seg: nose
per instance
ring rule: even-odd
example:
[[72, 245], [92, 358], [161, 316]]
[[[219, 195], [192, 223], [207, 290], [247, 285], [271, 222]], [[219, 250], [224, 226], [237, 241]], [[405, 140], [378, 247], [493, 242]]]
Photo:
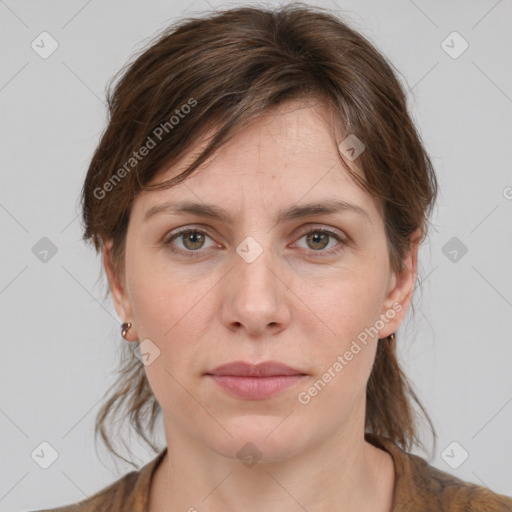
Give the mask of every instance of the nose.
[[238, 255], [234, 254], [233, 270], [226, 277], [222, 306], [222, 323], [229, 329], [234, 331], [244, 330], [247, 335], [254, 337], [274, 335], [286, 328], [291, 318], [289, 305], [290, 295], [286, 293], [287, 287], [277, 264], [273, 259], [271, 249], [266, 249], [254, 261], [248, 262]]

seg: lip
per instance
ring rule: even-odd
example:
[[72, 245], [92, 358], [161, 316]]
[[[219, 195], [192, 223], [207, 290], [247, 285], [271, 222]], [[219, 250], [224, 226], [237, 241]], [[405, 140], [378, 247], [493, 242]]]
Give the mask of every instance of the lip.
[[269, 361], [253, 364], [242, 361], [236, 361], [222, 365], [207, 373], [208, 375], [228, 376], [251, 377], [266, 377], [279, 376], [302, 375], [306, 375], [299, 370], [276, 361]]
[[211, 371], [206, 373], [206, 376], [210, 378], [225, 391], [239, 398], [251, 400], [259, 400], [271, 397], [295, 385], [304, 378], [306, 374], [296, 369], [276, 361], [269, 361], [256, 364], [247, 363], [242, 361], [238, 361], [222, 365]]

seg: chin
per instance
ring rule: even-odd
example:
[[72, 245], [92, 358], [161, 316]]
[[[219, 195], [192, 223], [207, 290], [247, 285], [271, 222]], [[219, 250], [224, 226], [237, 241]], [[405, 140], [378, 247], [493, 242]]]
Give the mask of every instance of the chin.
[[[232, 436], [226, 435], [221, 438], [211, 439], [207, 441], [215, 452], [228, 458], [237, 459], [249, 467], [254, 461], [262, 463], [270, 463], [283, 461], [306, 449], [308, 437], [304, 435], [304, 431], [289, 418], [285, 419], [288, 413], [281, 416], [249, 415], [239, 416], [229, 421], [222, 423]], [[298, 442], [299, 438], [303, 441]]]

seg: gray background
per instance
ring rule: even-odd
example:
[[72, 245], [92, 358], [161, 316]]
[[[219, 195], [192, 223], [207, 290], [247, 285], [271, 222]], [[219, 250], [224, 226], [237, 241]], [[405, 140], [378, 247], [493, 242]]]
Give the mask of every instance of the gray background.
[[[0, 510], [17, 511], [48, 507], [77, 501], [99, 490], [133, 468], [113, 462], [99, 443], [99, 459], [93, 445], [93, 422], [106, 388], [114, 381], [120, 343], [119, 321], [109, 300], [103, 301], [104, 281], [99, 280], [100, 259], [82, 241], [76, 200], [91, 156], [105, 125], [104, 85], [137, 49], [175, 18], [211, 9], [206, 1], [187, 2], [13, 1], [0, 1], [0, 105], [1, 155], [0, 222], [2, 233], [0, 280], [2, 354], [0, 418], [2, 461], [0, 468]], [[512, 326], [511, 231], [512, 34], [511, 1], [346, 1], [317, 3], [341, 13], [399, 68], [410, 90], [411, 110], [437, 170], [441, 188], [429, 242], [420, 249], [420, 277], [424, 280], [415, 300], [416, 311], [399, 331], [400, 353], [407, 371], [434, 421], [440, 438], [431, 464], [462, 478], [512, 496], [512, 392], [510, 331]], [[47, 469], [42, 469], [30, 455], [45, 440], [58, 452], [58, 459]], [[30, 45], [45, 30], [60, 44], [51, 56], [43, 60]], [[441, 43], [455, 30], [470, 44], [457, 59], [447, 54]], [[41, 262], [36, 245], [43, 236], [51, 240], [58, 251]], [[155, 456], [132, 436], [133, 448], [142, 465]], [[447, 41], [454, 52], [461, 49], [461, 40]], [[458, 468], [454, 467], [465, 452], [470, 455]], [[212, 2], [214, 9], [233, 4]], [[166, 445], [160, 424], [160, 447]]]

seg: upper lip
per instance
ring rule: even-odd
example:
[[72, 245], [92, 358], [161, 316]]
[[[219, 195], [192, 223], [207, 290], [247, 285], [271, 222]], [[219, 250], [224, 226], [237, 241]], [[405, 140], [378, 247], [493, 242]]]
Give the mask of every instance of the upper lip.
[[256, 364], [249, 363], [242, 361], [237, 361], [225, 364], [224, 364], [207, 373], [207, 375], [232, 376], [257, 377], [281, 376], [298, 375], [305, 375], [303, 372], [279, 362], [275, 361], [269, 361]]

